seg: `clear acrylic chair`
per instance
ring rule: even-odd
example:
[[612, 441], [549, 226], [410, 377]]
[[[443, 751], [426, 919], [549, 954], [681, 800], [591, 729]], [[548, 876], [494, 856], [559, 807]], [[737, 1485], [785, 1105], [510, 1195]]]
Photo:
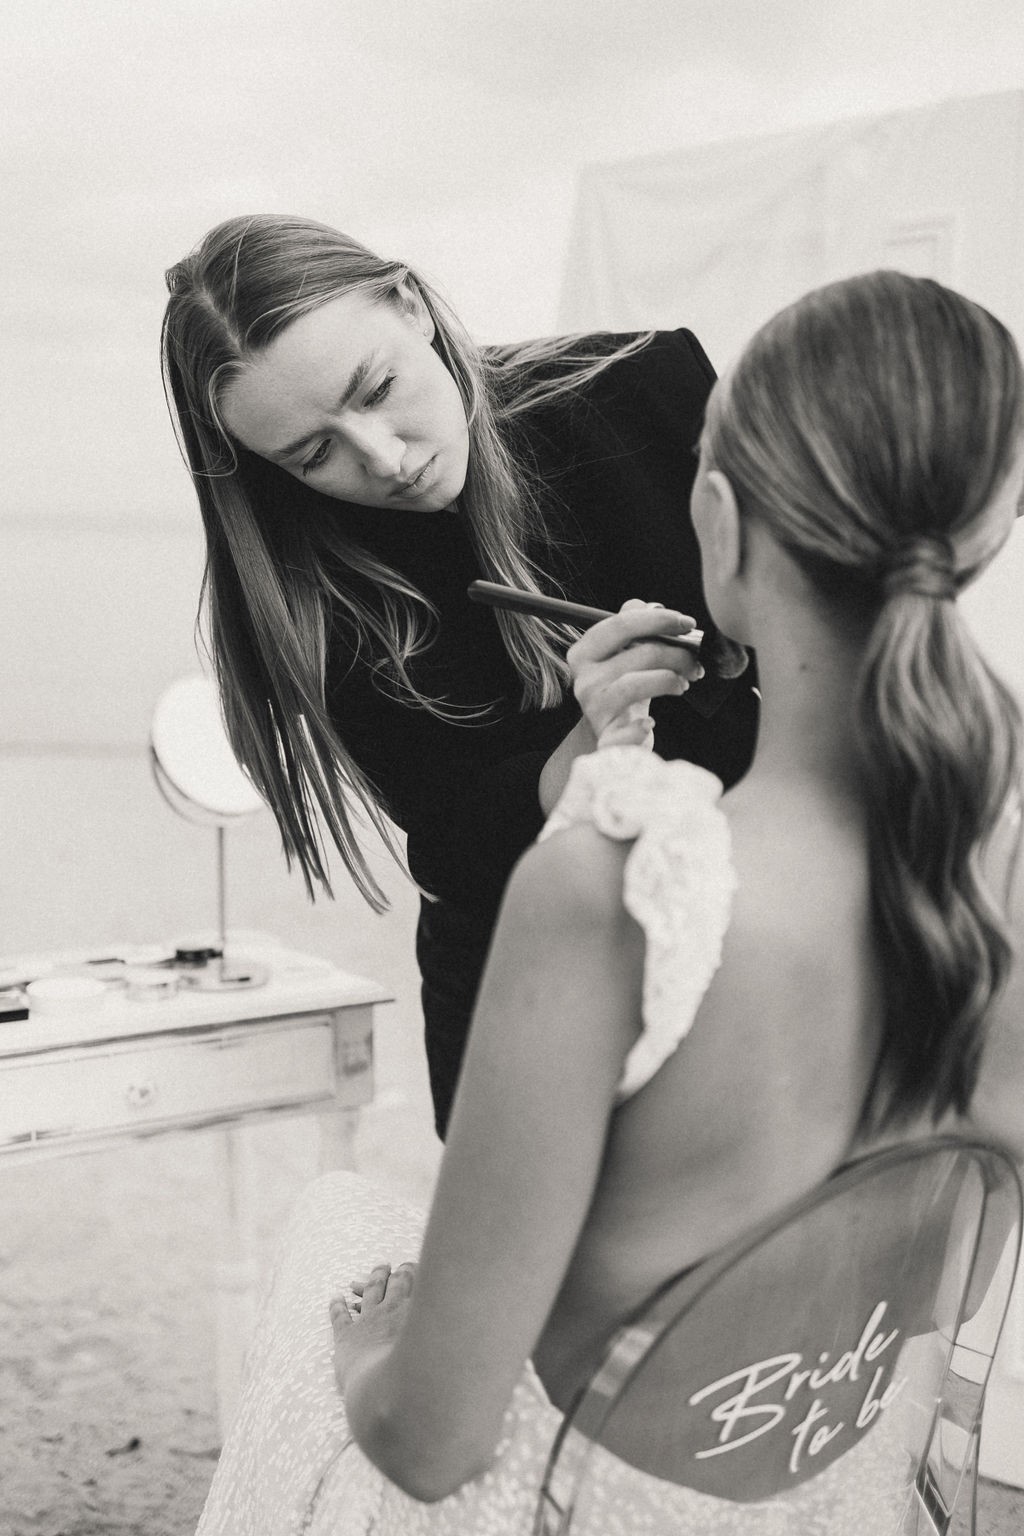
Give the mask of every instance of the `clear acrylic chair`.
[[665, 1286], [614, 1334], [598, 1367], [563, 1423], [549, 1460], [535, 1521], [535, 1536], [617, 1536], [617, 1532], [714, 1536], [931, 1536], [949, 1529], [955, 1503], [972, 1531], [980, 1428], [986, 1382], [1007, 1307], [1020, 1247], [1022, 1191], [1011, 1157], [989, 1144], [939, 1137], [874, 1153], [846, 1165], [818, 1188]]

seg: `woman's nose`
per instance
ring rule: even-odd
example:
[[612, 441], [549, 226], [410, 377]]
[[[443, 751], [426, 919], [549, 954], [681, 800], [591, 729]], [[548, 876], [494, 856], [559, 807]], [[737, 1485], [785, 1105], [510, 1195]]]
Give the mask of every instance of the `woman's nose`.
[[366, 426], [356, 436], [353, 447], [358, 460], [366, 474], [373, 478], [398, 479], [406, 446], [402, 438], [383, 424], [372, 426]]

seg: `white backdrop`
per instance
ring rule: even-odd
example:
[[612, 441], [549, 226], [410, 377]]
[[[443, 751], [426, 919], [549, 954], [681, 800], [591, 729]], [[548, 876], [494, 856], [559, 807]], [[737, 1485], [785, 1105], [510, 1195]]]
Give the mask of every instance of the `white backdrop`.
[[695, 329], [720, 370], [766, 317], [813, 286], [882, 265], [936, 277], [985, 304], [1024, 339], [1024, 89], [955, 99], [904, 111], [844, 119], [809, 128], [690, 146], [663, 154], [585, 167], [579, 178], [560, 307], [561, 328], [586, 330], [601, 325], [624, 329], [687, 324]]
[[[906, 111], [846, 119], [822, 126], [685, 148], [670, 153], [587, 167], [579, 180], [561, 302], [561, 325], [567, 329], [628, 329], [686, 324], [697, 332], [716, 367], [722, 369], [762, 320], [813, 286], [856, 272], [886, 265], [940, 279], [987, 306], [1024, 341], [1024, 90], [959, 98]], [[963, 608], [992, 661], [1024, 699], [1024, 527], [1018, 524], [1008, 549], [963, 599]]]

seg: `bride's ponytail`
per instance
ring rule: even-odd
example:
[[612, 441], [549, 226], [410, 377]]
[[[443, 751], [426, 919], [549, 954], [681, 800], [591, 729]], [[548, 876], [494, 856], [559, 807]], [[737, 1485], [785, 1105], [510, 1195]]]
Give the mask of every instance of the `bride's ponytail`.
[[877, 1129], [930, 1108], [936, 1118], [949, 1109], [966, 1112], [978, 1072], [987, 1008], [1006, 977], [1012, 955], [1001, 914], [981, 879], [978, 854], [991, 835], [1018, 780], [1020, 719], [1015, 700], [982, 657], [954, 605], [955, 577], [950, 544], [927, 538], [909, 541], [899, 552], [884, 580], [884, 597], [865, 652], [857, 702], [857, 724], [866, 804], [874, 927], [881, 961], [884, 1025], [874, 1081], [864, 1108], [863, 1130]]
[[863, 1130], [883, 1130], [929, 1110], [934, 1117], [967, 1108], [979, 1066], [987, 1012], [1007, 973], [1011, 953], [999, 903], [983, 883], [982, 854], [1010, 798], [1021, 786], [1021, 722], [1016, 702], [981, 656], [957, 610], [956, 595], [987, 563], [1008, 536], [1013, 515], [996, 496], [1018, 458], [1024, 433], [1024, 377], [1014, 339], [987, 311], [935, 282], [879, 271], [820, 288], [763, 326], [712, 394], [705, 432], [708, 459], [731, 480], [743, 518], [760, 520], [802, 569], [838, 624], [864, 638], [855, 716], [869, 835], [872, 915], [883, 989], [882, 1045], [862, 1113]]

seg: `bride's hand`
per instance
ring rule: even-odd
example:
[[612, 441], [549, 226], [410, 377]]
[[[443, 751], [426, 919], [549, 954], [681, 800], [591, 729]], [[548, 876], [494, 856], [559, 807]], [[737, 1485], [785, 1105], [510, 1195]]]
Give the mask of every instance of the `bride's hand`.
[[352, 1289], [361, 1300], [351, 1306], [339, 1295], [330, 1302], [330, 1312], [334, 1341], [334, 1371], [339, 1390], [344, 1393], [347, 1379], [354, 1365], [368, 1354], [376, 1354], [393, 1344], [404, 1324], [415, 1279], [416, 1263], [406, 1262], [392, 1269], [388, 1262], [375, 1266], [367, 1279], [353, 1283]]

